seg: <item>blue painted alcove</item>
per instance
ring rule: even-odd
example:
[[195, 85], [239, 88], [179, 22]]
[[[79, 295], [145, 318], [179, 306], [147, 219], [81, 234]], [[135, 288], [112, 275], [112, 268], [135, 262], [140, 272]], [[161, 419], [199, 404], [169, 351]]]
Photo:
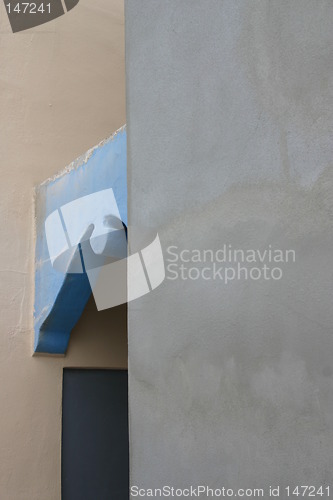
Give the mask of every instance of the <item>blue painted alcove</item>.
[[78, 273], [62, 272], [52, 265], [50, 258], [45, 229], [45, 221], [53, 212], [58, 211], [61, 207], [82, 197], [104, 190], [112, 188], [122, 222], [127, 225], [127, 151], [126, 130], [124, 126], [112, 136], [76, 160], [60, 174], [36, 187], [36, 233], [35, 272], [34, 349], [35, 353], [39, 353], [64, 355], [67, 349], [71, 332], [80, 317], [91, 294], [91, 288], [85, 272]]

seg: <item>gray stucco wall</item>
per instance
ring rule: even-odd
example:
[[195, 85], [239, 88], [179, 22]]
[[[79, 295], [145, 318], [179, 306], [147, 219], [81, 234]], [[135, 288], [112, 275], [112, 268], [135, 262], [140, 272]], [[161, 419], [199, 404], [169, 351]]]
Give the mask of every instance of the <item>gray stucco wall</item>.
[[[264, 488], [267, 499], [269, 486], [329, 485], [333, 478], [333, 335], [332, 279], [333, 223], [333, 3], [329, 0], [126, 0], [127, 96], [129, 147], [129, 224], [158, 229], [168, 267], [171, 257], [168, 246], [178, 246], [177, 256], [182, 249], [241, 249], [294, 251], [295, 259], [276, 264], [283, 272], [281, 279], [235, 279], [226, 284], [222, 279], [169, 279], [175, 276], [169, 268], [165, 282], [155, 291], [129, 304], [129, 356], [131, 448], [131, 483], [145, 488], [172, 485], [179, 488], [197, 484], [233, 488]], [[213, 263], [184, 263], [200, 270]], [[279, 498], [288, 498], [282, 490]]]

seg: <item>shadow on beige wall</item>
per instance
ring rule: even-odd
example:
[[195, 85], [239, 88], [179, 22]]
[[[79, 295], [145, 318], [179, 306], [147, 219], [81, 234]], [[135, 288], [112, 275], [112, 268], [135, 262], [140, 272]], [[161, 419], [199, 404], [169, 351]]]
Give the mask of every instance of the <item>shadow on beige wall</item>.
[[93, 296], [92, 295], [78, 323], [72, 332], [67, 353], [64, 364], [72, 367], [81, 366], [82, 359], [86, 360], [90, 367], [102, 367], [104, 363], [106, 369], [111, 366], [114, 368], [127, 368], [127, 303], [114, 308], [101, 311], [97, 310]]
[[33, 255], [34, 251], [33, 222], [33, 187], [62, 169], [71, 161], [125, 124], [124, 17], [123, 0], [81, 0], [75, 9], [54, 21], [25, 32], [12, 34], [4, 6], [0, 5], [0, 309], [0, 498], [6, 500], [60, 500], [62, 374], [64, 366], [116, 368], [127, 366], [126, 311], [125, 306], [98, 314], [92, 298], [71, 338], [68, 355], [64, 358], [32, 357], [33, 335]]

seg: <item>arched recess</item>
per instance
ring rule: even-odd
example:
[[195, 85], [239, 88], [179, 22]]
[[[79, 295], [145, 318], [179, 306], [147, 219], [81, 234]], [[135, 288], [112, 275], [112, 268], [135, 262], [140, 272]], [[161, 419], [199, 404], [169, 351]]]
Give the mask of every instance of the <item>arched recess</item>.
[[[94, 227], [101, 226], [101, 239], [109, 238], [108, 231], [102, 229], [109, 224], [110, 215], [102, 202], [98, 203], [99, 193], [104, 193], [104, 197], [112, 194], [119, 218], [126, 228], [127, 223], [126, 130], [124, 126], [110, 137], [77, 159], [62, 172], [38, 186], [35, 191], [36, 210], [35, 214], [36, 234], [35, 267], [34, 353], [65, 355], [71, 332], [81, 315], [91, 294], [91, 288], [85, 269], [85, 263], [78, 238], [85, 235], [90, 237]], [[79, 202], [84, 198], [90, 201], [88, 209]], [[69, 212], [65, 210], [69, 205], [73, 209]]]

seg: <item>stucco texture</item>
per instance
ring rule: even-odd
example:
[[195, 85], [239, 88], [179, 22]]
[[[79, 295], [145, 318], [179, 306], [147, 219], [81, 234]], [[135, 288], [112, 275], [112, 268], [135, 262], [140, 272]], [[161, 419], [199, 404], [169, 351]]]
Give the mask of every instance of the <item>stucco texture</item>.
[[[333, 460], [332, 310], [333, 104], [333, 5], [331, 1], [285, 0], [181, 0], [127, 0], [125, 5], [129, 155], [129, 225], [153, 227], [158, 230], [167, 262], [169, 245], [184, 249], [220, 249], [225, 244], [242, 249], [263, 249], [269, 247], [295, 250], [296, 261], [285, 266], [282, 280], [233, 281], [225, 285], [220, 279], [166, 280], [157, 290], [129, 305], [130, 415], [132, 484], [145, 488], [171, 485], [181, 488], [199, 484], [233, 488], [264, 488], [267, 495], [268, 486], [327, 485], [332, 481]], [[200, 270], [206, 264], [196, 263]], [[285, 491], [278, 498], [287, 498]]]
[[127, 364], [126, 307], [97, 314], [94, 302], [90, 300], [82, 319], [73, 332], [66, 358], [32, 357], [33, 349], [34, 253], [33, 188], [63, 168], [125, 123], [124, 28], [123, 2], [116, 0], [81, 0], [74, 10], [52, 22], [22, 33], [12, 34], [3, 3], [0, 8], [0, 180], [0, 278], [0, 380], [0, 498], [6, 500], [60, 500], [60, 478], [62, 370], [64, 366], [81, 367], [125, 368]]

